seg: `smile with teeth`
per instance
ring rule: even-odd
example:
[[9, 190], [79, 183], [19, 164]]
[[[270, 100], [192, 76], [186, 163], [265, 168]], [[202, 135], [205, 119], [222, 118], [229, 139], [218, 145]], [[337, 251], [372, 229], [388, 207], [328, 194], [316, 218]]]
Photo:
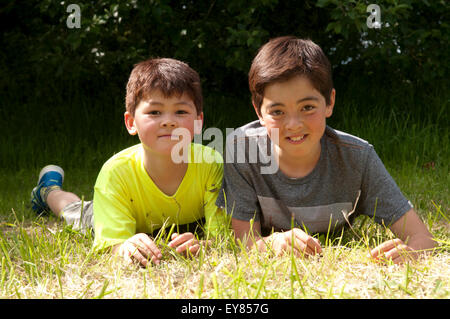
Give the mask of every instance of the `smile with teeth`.
[[305, 133], [304, 135], [300, 135], [296, 136], [287, 137], [287, 139], [294, 142], [298, 142], [304, 139], [307, 135]]

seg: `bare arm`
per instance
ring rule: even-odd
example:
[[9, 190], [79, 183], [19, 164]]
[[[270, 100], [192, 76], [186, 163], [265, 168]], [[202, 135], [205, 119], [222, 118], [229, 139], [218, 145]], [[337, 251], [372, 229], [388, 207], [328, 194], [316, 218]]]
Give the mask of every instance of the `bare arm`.
[[436, 242], [431, 238], [433, 238], [431, 234], [425, 225], [414, 210], [413, 208], [405, 214], [395, 223], [390, 227], [393, 233], [407, 244], [407, 245], [416, 250], [420, 250], [432, 248], [436, 246]]
[[260, 251], [265, 251], [265, 245], [264, 238], [260, 235], [261, 231], [261, 226], [259, 221], [253, 223], [253, 228], [250, 222], [232, 218], [231, 224], [235, 235], [235, 238], [241, 240], [245, 247], [252, 248], [256, 244], [256, 248]]

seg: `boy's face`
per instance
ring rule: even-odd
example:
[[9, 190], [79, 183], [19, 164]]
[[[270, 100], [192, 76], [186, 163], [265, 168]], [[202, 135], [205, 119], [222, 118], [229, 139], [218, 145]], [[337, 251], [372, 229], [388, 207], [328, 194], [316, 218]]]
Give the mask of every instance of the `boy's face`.
[[[128, 132], [132, 135], [138, 134], [140, 140], [146, 150], [163, 155], [171, 155], [172, 148], [181, 140], [183, 143], [190, 143], [194, 136], [194, 121], [197, 120], [203, 121], [203, 113], [197, 114], [193, 100], [186, 94], [182, 94], [181, 96], [173, 95], [169, 97], [165, 97], [159, 90], [152, 90], [147, 97], [142, 99], [136, 108], [134, 116], [130, 112], [125, 112], [125, 122]], [[183, 141], [183, 137], [187, 139], [186, 135], [173, 134], [174, 129], [185, 128], [185, 132], [190, 134], [190, 140]], [[173, 135], [176, 139], [171, 139]]]
[[[280, 161], [286, 160], [291, 161], [301, 160], [303, 158], [310, 158], [320, 154], [320, 140], [324, 133], [326, 124], [326, 119], [332, 115], [334, 105], [335, 91], [333, 88], [330, 105], [326, 105], [324, 96], [312, 86], [311, 82], [305, 77], [299, 77], [297, 76], [286, 81], [274, 83], [269, 85], [265, 88], [260, 114], [257, 113], [261, 124], [267, 128], [268, 133], [272, 140], [278, 147], [274, 148], [278, 151]], [[278, 129], [279, 137], [278, 143], [272, 138], [274, 129]]]

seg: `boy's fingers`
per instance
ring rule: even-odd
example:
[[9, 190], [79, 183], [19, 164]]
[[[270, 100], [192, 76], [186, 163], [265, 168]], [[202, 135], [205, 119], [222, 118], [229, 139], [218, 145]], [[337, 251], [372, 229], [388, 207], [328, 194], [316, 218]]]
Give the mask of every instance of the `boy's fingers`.
[[[196, 243], [196, 244], [191, 245], [193, 246], [188, 247], [189, 254], [193, 256], [196, 256], [198, 253], [200, 249], [200, 244]], [[187, 251], [186, 252], [187, 254]]]
[[384, 254], [385, 261], [386, 260], [391, 260], [396, 264], [401, 262], [401, 256], [398, 251], [397, 249], [392, 249]]
[[300, 257], [306, 253], [310, 253], [306, 251], [309, 249], [308, 248], [306, 244], [303, 240], [301, 235], [296, 232], [297, 231], [292, 230], [292, 231], [284, 233], [285, 243], [281, 246], [282, 250], [286, 252], [290, 252], [292, 250], [295, 256]]
[[147, 260], [141, 253], [139, 249], [139, 247], [132, 243], [127, 243], [126, 246], [124, 250], [124, 258], [125, 258], [127, 262], [132, 263], [133, 261], [137, 261], [144, 266], [148, 265], [147, 264]]
[[307, 245], [311, 250], [314, 254], [323, 252], [322, 251], [322, 249], [320, 243], [317, 239], [310, 236], [309, 237], [307, 240]]
[[281, 256], [285, 254], [287, 254], [291, 252], [297, 257], [303, 257], [305, 253], [303, 251], [300, 246], [301, 245], [295, 238], [293, 246], [291, 243], [291, 239], [289, 239], [278, 245], [277, 246], [274, 250], [276, 256]]
[[150, 260], [158, 265], [159, 260], [162, 256], [160, 252], [155, 254], [153, 252], [147, 245], [149, 244], [140, 237], [136, 237], [134, 240], [126, 243], [125, 252], [126, 250], [125, 256], [129, 259], [137, 261], [144, 266], [148, 265], [148, 260]]
[[385, 253], [400, 245], [403, 245], [403, 241], [397, 238], [395, 238], [395, 239], [384, 242], [378, 246], [373, 249], [372, 249], [370, 253], [373, 258], [377, 258], [380, 255]]
[[199, 251], [200, 247], [200, 243], [199, 245], [198, 243], [194, 245], [189, 248], [189, 251], [194, 254], [195, 254]]
[[405, 262], [405, 258], [403, 256], [397, 255], [396, 258], [393, 258], [392, 261], [394, 264], [401, 264]]
[[302, 247], [300, 247], [304, 252], [308, 254], [313, 255], [317, 253], [321, 253], [322, 251], [320, 244], [320, 242], [316, 239], [310, 236], [301, 230], [297, 228], [293, 230], [295, 234], [295, 238], [299, 241], [303, 243]]
[[184, 233], [176, 236], [173, 240], [168, 243], [168, 246], [173, 248], [178, 246], [189, 240], [194, 238], [194, 235], [191, 233]]
[[415, 259], [416, 255], [408, 253], [404, 251], [396, 255], [394, 259], [393, 257], [392, 260], [395, 264], [399, 264], [404, 263], [411, 260]]
[[143, 266], [147, 266], [148, 262], [149, 261], [150, 261], [156, 264], [159, 264], [162, 256], [161, 253], [158, 257], [158, 255], [154, 255], [151, 251], [147, 250], [144, 252], [142, 247], [136, 246], [132, 256]]
[[401, 244], [390, 250], [384, 254], [384, 255], [386, 259], [390, 259], [396, 264], [402, 263], [408, 260], [414, 259], [415, 255], [411, 248], [406, 245], [402, 244]]
[[194, 238], [191, 239], [185, 242], [181, 245], [180, 245], [176, 248], [176, 252], [180, 253], [185, 251], [198, 244], [198, 241]]
[[142, 251], [147, 257], [154, 256], [158, 259], [162, 258], [162, 256], [161, 252], [154, 242], [147, 236], [145, 237], [140, 237], [139, 240], [139, 244], [141, 245], [137, 245], [137, 246], [141, 252]]
[[143, 265], [146, 266], [148, 261], [150, 260], [156, 264], [160, 263], [159, 262], [159, 258], [156, 257], [151, 251], [140, 246], [136, 246], [135, 250], [133, 253], [133, 257], [137, 260]]
[[147, 266], [149, 259], [157, 265], [162, 257], [162, 254], [156, 245], [148, 235], [144, 234], [137, 234], [130, 238], [122, 244], [119, 251], [123, 258], [128, 262], [139, 262], [142, 266]]

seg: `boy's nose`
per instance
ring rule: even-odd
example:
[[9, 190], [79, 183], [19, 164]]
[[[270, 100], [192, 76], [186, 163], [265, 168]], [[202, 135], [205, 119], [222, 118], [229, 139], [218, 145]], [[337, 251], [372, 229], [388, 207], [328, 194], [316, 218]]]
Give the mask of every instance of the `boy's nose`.
[[176, 121], [169, 117], [166, 118], [162, 120], [164, 121], [161, 122], [161, 126], [166, 127], [175, 127], [177, 126], [177, 122]]
[[297, 130], [303, 126], [303, 120], [298, 116], [290, 116], [286, 122], [285, 127], [286, 129], [291, 130]]

